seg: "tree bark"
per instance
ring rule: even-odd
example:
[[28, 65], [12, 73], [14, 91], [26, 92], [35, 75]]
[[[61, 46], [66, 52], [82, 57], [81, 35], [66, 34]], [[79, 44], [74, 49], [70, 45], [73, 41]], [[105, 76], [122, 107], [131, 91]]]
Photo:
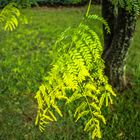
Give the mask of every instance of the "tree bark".
[[[120, 90], [126, 87], [125, 72], [125, 64], [126, 64], [125, 60], [128, 50], [130, 46], [131, 40], [132, 40], [135, 29], [136, 23], [136, 15], [134, 11], [129, 12], [124, 8], [119, 7], [118, 9], [118, 13], [116, 17], [116, 18], [112, 16], [112, 20], [111, 18], [108, 18], [108, 13], [104, 11], [103, 17], [106, 19], [109, 24], [109, 25], [111, 28], [111, 33], [112, 34], [108, 35], [104, 32], [105, 47], [103, 56], [105, 61], [106, 67], [105, 72], [109, 79], [110, 84], [112, 84], [112, 86]], [[102, 4], [104, 4], [103, 2]], [[113, 16], [113, 13], [112, 14]]]
[[102, 14], [103, 18], [107, 21], [110, 28], [111, 33], [109, 35], [106, 31], [104, 25], [103, 26], [104, 41], [104, 52], [106, 52], [109, 48], [111, 45], [111, 44], [114, 34], [115, 23], [116, 19], [114, 9], [114, 5], [109, 1], [111, 0], [102, 0]]
[[103, 0], [94, 0], [93, 3], [96, 4], [101, 4], [101, 1]]

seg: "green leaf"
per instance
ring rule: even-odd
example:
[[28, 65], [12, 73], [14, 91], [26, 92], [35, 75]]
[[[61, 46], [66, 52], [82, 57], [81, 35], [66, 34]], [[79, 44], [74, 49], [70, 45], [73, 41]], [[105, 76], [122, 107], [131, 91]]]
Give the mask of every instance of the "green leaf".
[[100, 138], [102, 137], [100, 129], [100, 127], [101, 126], [97, 125], [97, 137]]
[[37, 125], [39, 121], [39, 114], [37, 114], [35, 121], [35, 125]]
[[96, 117], [102, 120], [105, 125], [106, 123], [106, 121], [103, 115], [102, 115], [97, 112], [96, 112], [94, 113], [93, 113], [95, 117]]
[[75, 118], [77, 114], [79, 111], [80, 113], [82, 109], [83, 110], [86, 108], [87, 104], [84, 100], [76, 109], [75, 114], [74, 112], [74, 116]]
[[66, 103], [67, 104], [68, 104], [83, 97], [83, 95], [76, 92], [74, 92], [74, 94], [70, 97]]
[[109, 103], [108, 98], [108, 94], [106, 97], [106, 106], [108, 106], [108, 101]]
[[93, 102], [89, 105], [92, 107], [99, 112], [100, 112], [100, 107], [97, 107], [99, 106], [95, 103]]
[[93, 132], [92, 130], [92, 139], [96, 139], [95, 138], [97, 134], [97, 130], [95, 128]]
[[63, 95], [58, 95], [55, 97], [61, 100], [64, 100], [62, 99], [67, 100], [68, 100], [68, 97], [67, 97]]
[[43, 119], [44, 118], [48, 120], [53, 122], [54, 121], [51, 117], [47, 115], [43, 115]]
[[57, 105], [52, 104], [52, 106], [61, 117], [63, 116], [61, 111], [58, 107]]
[[91, 125], [93, 129], [94, 126], [94, 123], [92, 123], [94, 120], [94, 118], [91, 118], [86, 124], [84, 130], [85, 131], [89, 130], [87, 129], [91, 130]]
[[55, 116], [52, 111], [48, 110], [50, 111], [48, 111], [54, 120], [57, 121], [56, 117]]
[[78, 114], [77, 118], [75, 122], [76, 122], [82, 117], [88, 114], [89, 114], [90, 111], [85, 111], [81, 112], [80, 114]]
[[106, 93], [105, 93], [103, 94], [102, 94], [100, 99], [99, 102], [99, 107], [101, 108], [103, 104], [105, 97]]

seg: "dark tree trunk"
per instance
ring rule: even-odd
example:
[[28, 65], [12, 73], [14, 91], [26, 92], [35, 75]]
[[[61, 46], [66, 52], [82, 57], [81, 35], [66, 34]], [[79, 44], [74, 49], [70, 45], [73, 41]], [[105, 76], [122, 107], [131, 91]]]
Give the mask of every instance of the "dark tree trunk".
[[103, 25], [104, 40], [104, 47], [105, 51], [103, 52], [106, 52], [109, 48], [111, 45], [112, 39], [113, 39], [115, 24], [115, 18], [114, 7], [110, 1], [111, 0], [102, 0], [102, 15], [106, 21], [107, 21], [110, 28], [111, 33], [109, 34], [107, 34], [107, 33], [104, 26]]
[[103, 0], [94, 0], [93, 3], [96, 4], [101, 4], [101, 1]]
[[[107, 12], [103, 14], [104, 17], [108, 22], [111, 28], [111, 33], [112, 34], [108, 35], [104, 32], [105, 44], [104, 59], [106, 64], [106, 68], [105, 72], [109, 79], [109, 81], [112, 85], [114, 87], [120, 89], [124, 88], [126, 86], [125, 73], [125, 60], [128, 50], [130, 46], [131, 41], [133, 37], [133, 34], [135, 30], [136, 20], [136, 15], [134, 11], [129, 12], [124, 8], [118, 8], [118, 13], [116, 17], [116, 18], [112, 16], [112, 20], [114, 22], [109, 21], [111, 20], [109, 17], [108, 19], [108, 14]], [[110, 7], [109, 5], [111, 4], [108, 4], [109, 8]], [[104, 8], [104, 5], [103, 6]], [[113, 16], [113, 13], [112, 14]]]

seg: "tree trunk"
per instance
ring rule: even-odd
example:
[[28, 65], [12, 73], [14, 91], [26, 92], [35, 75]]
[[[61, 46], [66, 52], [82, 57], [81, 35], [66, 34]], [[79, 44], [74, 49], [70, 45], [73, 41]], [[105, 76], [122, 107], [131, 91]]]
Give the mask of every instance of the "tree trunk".
[[[125, 60], [128, 50], [130, 46], [131, 41], [133, 37], [133, 34], [135, 30], [136, 22], [136, 15], [134, 11], [129, 12], [124, 8], [120, 8], [119, 6], [118, 11], [117, 18], [114, 17], [113, 22], [110, 23], [111, 18], [108, 18], [108, 14], [107, 12], [103, 15], [104, 17], [108, 22], [111, 28], [111, 33], [112, 34], [108, 35], [105, 33], [104, 32], [105, 43], [104, 60], [105, 60], [106, 68], [105, 72], [109, 79], [109, 81], [112, 85], [114, 87], [120, 90], [121, 89], [125, 88], [126, 84], [125, 75]], [[113, 16], [113, 13], [112, 14]]]
[[106, 52], [109, 48], [111, 45], [111, 44], [113, 37], [114, 33], [115, 21], [116, 18], [115, 17], [114, 7], [110, 1], [111, 0], [102, 0], [102, 15], [106, 21], [107, 21], [110, 28], [111, 33], [109, 34], [107, 34], [107, 33], [104, 26], [103, 27], [104, 41], [104, 47], [105, 51], [103, 52]]
[[93, 3], [96, 4], [101, 4], [101, 1], [103, 0], [94, 0]]

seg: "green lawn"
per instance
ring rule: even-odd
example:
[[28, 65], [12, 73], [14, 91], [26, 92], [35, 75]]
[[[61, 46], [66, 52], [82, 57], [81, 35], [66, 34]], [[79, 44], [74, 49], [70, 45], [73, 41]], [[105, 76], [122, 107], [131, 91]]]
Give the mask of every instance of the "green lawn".
[[[89, 140], [88, 136], [82, 131], [82, 127], [74, 123], [71, 117], [64, 115], [64, 121], [60, 121], [56, 124], [52, 125], [48, 127], [45, 133], [40, 133], [39, 129], [33, 125], [35, 120], [37, 107], [36, 102], [34, 98], [35, 93], [43, 80], [49, 69], [49, 65], [52, 59], [53, 59], [49, 53], [53, 47], [52, 46], [56, 39], [58, 35], [68, 27], [78, 25], [81, 20], [82, 19], [86, 9], [85, 7], [79, 8], [47, 8], [43, 7], [41, 8], [37, 8], [24, 10], [25, 16], [26, 14], [29, 20], [29, 25], [20, 25], [20, 27], [14, 31], [9, 33], [9, 32], [0, 31], [0, 140]], [[140, 30], [140, 19], [137, 25], [135, 37], [131, 48], [128, 55], [127, 62], [127, 76], [132, 88], [118, 94], [113, 107], [109, 110], [105, 111], [107, 118], [108, 121], [107, 126], [102, 126], [103, 130], [103, 140], [140, 140], [140, 68], [140, 48], [139, 44], [140, 42], [139, 38]], [[100, 7], [93, 7], [93, 12], [100, 13]], [[110, 112], [108, 115], [106, 112]]]

